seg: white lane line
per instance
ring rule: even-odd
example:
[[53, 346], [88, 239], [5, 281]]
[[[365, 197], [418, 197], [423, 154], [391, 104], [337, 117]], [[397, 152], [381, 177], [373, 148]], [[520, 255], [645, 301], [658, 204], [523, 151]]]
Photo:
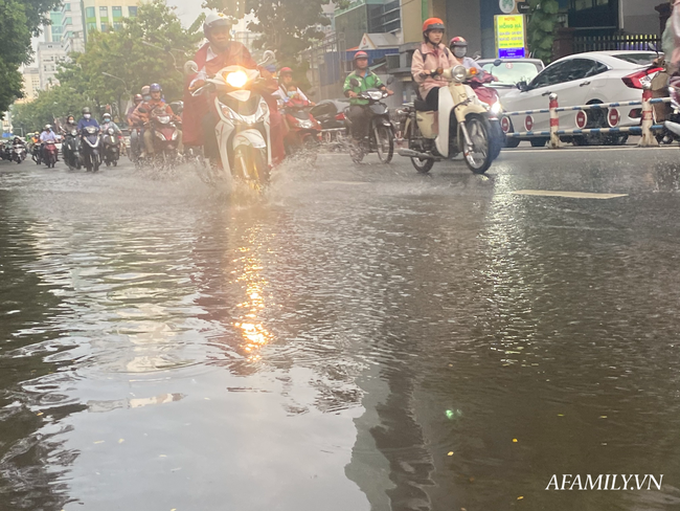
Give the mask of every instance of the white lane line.
[[538, 190], [519, 190], [511, 192], [514, 195], [542, 196], [587, 199], [610, 199], [623, 197], [627, 197], [629, 194], [614, 194], [600, 193], [578, 192], [560, 191]]
[[588, 148], [590, 149], [582, 148], [565, 148], [562, 150], [552, 150], [543, 148], [525, 149], [504, 149], [501, 154], [515, 154], [532, 153], [534, 154], [544, 152], [542, 153], [562, 154], [584, 152], [601, 152], [605, 151], [609, 152], [622, 151], [656, 150], [677, 150], [678, 146], [672, 145], [674, 146], [667, 146], [643, 148], [639, 148], [635, 146], [629, 147], [608, 148], [598, 147]]
[[324, 184], [335, 184], [339, 185], [358, 186], [371, 184], [368, 182], [364, 182], [344, 181], [323, 181]]

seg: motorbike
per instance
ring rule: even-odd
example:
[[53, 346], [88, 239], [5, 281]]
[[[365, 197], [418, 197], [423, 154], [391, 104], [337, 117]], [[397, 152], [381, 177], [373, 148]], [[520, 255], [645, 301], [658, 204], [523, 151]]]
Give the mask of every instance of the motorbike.
[[31, 155], [34, 162], [39, 166], [42, 162], [42, 148], [40, 143], [34, 143], [31, 151]]
[[428, 173], [436, 162], [451, 159], [459, 154], [463, 153], [466, 164], [473, 173], [482, 174], [487, 171], [500, 152], [502, 139], [499, 135], [500, 130], [498, 118], [480, 101], [471, 87], [464, 83], [475, 73], [469, 72], [462, 64], [449, 69], [436, 69], [429, 74], [433, 77], [439, 75], [449, 80], [450, 84], [439, 89], [439, 112], [430, 111], [425, 101], [417, 99], [412, 106], [408, 106], [397, 112], [403, 125], [401, 130], [408, 143], [408, 149], [401, 149], [397, 152], [402, 156], [410, 158], [413, 165], [419, 173]]
[[98, 128], [94, 126], [87, 126], [81, 130], [82, 140], [82, 159], [87, 172], [98, 172], [101, 161], [100, 157], [101, 147], [101, 139]]
[[[369, 114], [369, 124], [368, 135], [358, 145], [350, 144], [350, 155], [355, 164], [360, 164], [365, 155], [371, 153], [377, 153], [381, 162], [387, 164], [391, 162], [394, 152], [394, 128], [390, 119], [388, 107], [381, 101], [389, 95], [386, 91], [375, 89], [370, 89], [360, 93], [357, 98], [367, 100], [368, 104], [363, 106]], [[352, 123], [346, 109], [345, 117], [350, 133]], [[357, 86], [359, 81], [353, 80], [352, 86]]]
[[82, 162], [81, 157], [81, 144], [77, 129], [72, 129], [71, 131], [66, 133], [62, 147], [62, 150], [65, 162], [69, 169], [73, 169], [80, 170]]
[[178, 159], [179, 155], [177, 150], [179, 133], [179, 129], [177, 125], [165, 111], [160, 109], [154, 109], [150, 115], [150, 129], [152, 129], [154, 134], [154, 155], [165, 163], [171, 163]]
[[[205, 93], [210, 93], [218, 121], [215, 129], [223, 174], [243, 183], [258, 193], [263, 193], [269, 183], [272, 164], [270, 129], [270, 111], [261, 91], [266, 82], [257, 69], [249, 69], [236, 65], [225, 67], [213, 77], [207, 79], [205, 84], [191, 93], [195, 96]], [[195, 62], [190, 61], [185, 64], [185, 69], [192, 74], [199, 70]], [[259, 64], [263, 66], [276, 57], [268, 49], [265, 53], [265, 63]]]
[[46, 164], [48, 168], [54, 168], [57, 161], [58, 155], [58, 149], [55, 142], [50, 140], [50, 141], [45, 142], [43, 149], [43, 159]]
[[16, 161], [18, 165], [23, 162], [27, 155], [27, 151], [25, 145], [17, 143], [18, 144], [13, 144], [11, 152], [10, 161]]
[[103, 161], [108, 168], [110, 165], [117, 166], [120, 155], [121, 143], [119, 137], [115, 132], [114, 128], [110, 127], [105, 132], [102, 137], [103, 151]]
[[287, 155], [293, 155], [301, 150], [316, 151], [320, 143], [321, 126], [310, 113], [311, 107], [309, 102], [292, 99], [283, 107], [282, 111], [288, 130], [284, 143]]
[[671, 100], [671, 105], [672, 113], [670, 119], [665, 121], [664, 124], [665, 128], [675, 137], [680, 138], [680, 76], [675, 76], [670, 79], [668, 87], [669, 93]]
[[310, 110], [310, 114], [318, 121], [321, 126], [321, 138], [324, 143], [342, 145], [346, 141], [348, 134], [344, 111], [347, 103], [333, 100], [326, 100], [320, 102]]
[[136, 126], [130, 127], [130, 143], [128, 147], [128, 158], [136, 164], [139, 162], [142, 151], [143, 145], [143, 141], [141, 128]]

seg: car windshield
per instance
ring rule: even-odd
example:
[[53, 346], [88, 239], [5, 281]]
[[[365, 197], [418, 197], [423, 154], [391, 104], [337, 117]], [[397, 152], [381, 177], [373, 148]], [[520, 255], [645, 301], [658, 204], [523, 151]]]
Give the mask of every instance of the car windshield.
[[642, 66], [646, 66], [651, 64], [657, 57], [657, 53], [639, 53], [621, 54], [613, 55], [614, 58], [633, 64]]
[[500, 66], [495, 66], [493, 62], [482, 65], [483, 69], [491, 74], [498, 79], [498, 82], [494, 82], [494, 85], [502, 85], [513, 86], [522, 81], [529, 83], [541, 70], [537, 64], [530, 62], [503, 62]]

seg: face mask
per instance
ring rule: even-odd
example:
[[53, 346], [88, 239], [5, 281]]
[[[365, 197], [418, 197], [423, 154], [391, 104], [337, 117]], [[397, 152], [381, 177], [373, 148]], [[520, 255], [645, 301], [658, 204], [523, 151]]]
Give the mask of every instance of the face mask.
[[88, 120], [91, 118], [91, 114], [84, 114], [84, 118]]
[[296, 91], [288, 91], [288, 96], [292, 98], [293, 97], [296, 95]]
[[463, 47], [456, 47], [453, 52], [456, 58], [462, 58], [466, 56], [467, 52], [467, 48]]
[[149, 95], [143, 97], [144, 101], [149, 101], [151, 100], [151, 96]]

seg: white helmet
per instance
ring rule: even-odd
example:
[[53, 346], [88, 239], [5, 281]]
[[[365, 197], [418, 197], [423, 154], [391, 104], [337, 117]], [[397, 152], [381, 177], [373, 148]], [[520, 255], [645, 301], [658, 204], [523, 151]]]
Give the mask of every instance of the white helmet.
[[208, 32], [213, 28], [220, 26], [227, 26], [229, 27], [233, 24], [232, 19], [223, 13], [219, 12], [212, 12], [207, 15], [203, 25], [203, 29], [205, 37], [208, 38]]

